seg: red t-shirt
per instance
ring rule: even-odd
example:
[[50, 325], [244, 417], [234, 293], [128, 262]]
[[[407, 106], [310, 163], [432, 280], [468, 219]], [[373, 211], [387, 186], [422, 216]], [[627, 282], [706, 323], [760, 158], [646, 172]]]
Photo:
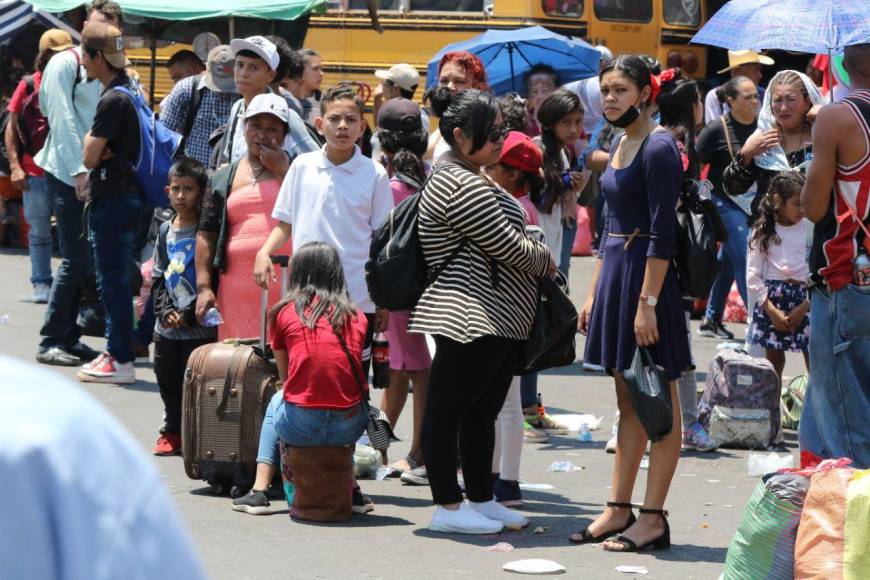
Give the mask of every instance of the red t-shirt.
[[[7, 107], [8, 111], [13, 113], [20, 114], [22, 110], [25, 98], [28, 96], [26, 82], [22, 79], [19, 83], [10, 100]], [[42, 169], [36, 165], [32, 157], [29, 153], [19, 151], [19, 159], [22, 168], [28, 176], [35, 177], [41, 177], [45, 174]], [[40, 88], [42, 72], [38, 71], [33, 74], [33, 83], [34, 91], [38, 92]]]
[[280, 310], [272, 339], [272, 349], [287, 351], [289, 361], [287, 376], [284, 386], [284, 400], [302, 407], [326, 409], [346, 409], [361, 402], [360, 380], [362, 355], [367, 328], [367, 321], [363, 312], [358, 311], [355, 317], [346, 324], [343, 331], [343, 337], [355, 361], [356, 371], [352, 371], [347, 357], [325, 316], [319, 319], [314, 329], [310, 329], [303, 325], [292, 304]]

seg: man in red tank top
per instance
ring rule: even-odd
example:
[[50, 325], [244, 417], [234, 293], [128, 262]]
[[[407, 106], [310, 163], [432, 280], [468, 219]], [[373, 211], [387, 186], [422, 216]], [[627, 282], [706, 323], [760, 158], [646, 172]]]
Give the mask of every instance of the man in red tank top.
[[824, 281], [813, 286], [811, 297], [810, 377], [799, 432], [800, 448], [824, 457], [850, 457], [858, 469], [870, 468], [870, 287], [853, 284], [854, 263], [862, 246], [870, 248], [861, 224], [868, 224], [870, 216], [870, 43], [846, 47], [844, 62], [851, 79], [853, 93], [841, 102], [823, 107], [818, 113], [813, 130], [813, 160], [801, 198], [806, 217], [814, 222], [821, 222], [832, 208], [836, 221], [834, 235], [823, 244], [824, 264], [819, 273]]

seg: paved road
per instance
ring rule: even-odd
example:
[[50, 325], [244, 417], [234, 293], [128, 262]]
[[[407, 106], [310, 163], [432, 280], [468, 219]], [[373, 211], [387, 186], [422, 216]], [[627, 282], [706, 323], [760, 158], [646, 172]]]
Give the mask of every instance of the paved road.
[[[504, 576], [501, 566], [508, 561], [529, 558], [550, 558], [567, 567], [569, 578], [625, 578], [613, 569], [622, 564], [646, 566], [655, 578], [707, 579], [719, 577], [729, 541], [738, 523], [743, 506], [757, 482], [746, 475], [746, 451], [728, 450], [711, 454], [685, 453], [678, 467], [668, 503], [674, 547], [668, 551], [643, 555], [606, 553], [596, 546], [568, 546], [567, 535], [587, 524], [587, 518], [599, 512], [608, 493], [612, 457], [603, 451], [615, 402], [611, 379], [603, 375], [585, 372], [576, 364], [542, 375], [540, 385], [549, 413], [590, 413], [605, 417], [605, 430], [593, 432], [596, 440], [584, 444], [572, 437], [554, 437], [548, 445], [524, 445], [522, 481], [554, 485], [553, 490], [525, 492], [525, 513], [533, 520], [529, 530], [482, 537], [470, 537], [432, 534], [425, 529], [432, 512], [428, 488], [405, 486], [397, 480], [363, 482], [363, 490], [374, 498], [376, 511], [341, 525], [305, 525], [289, 520], [286, 510], [271, 516], [255, 517], [232, 512], [228, 498], [213, 497], [203, 484], [186, 478], [180, 458], [155, 458], [167, 486], [192, 533], [209, 574], [219, 579], [328, 578], [344, 577], [398, 579], [490, 579]], [[5, 251], [0, 254], [4, 282], [0, 300], [0, 313], [9, 315], [10, 323], [0, 326], [0, 341], [3, 353], [33, 361], [44, 307], [27, 302], [29, 262], [22, 252]], [[148, 364], [137, 365], [138, 383], [129, 386], [83, 385], [110, 409], [150, 453], [163, 412], [153, 372]], [[575, 296], [583, 296], [591, 273], [592, 259], [573, 259], [570, 285]], [[695, 337], [693, 346], [699, 366], [699, 386], [703, 386], [706, 365], [715, 351], [716, 341]], [[574, 473], [547, 473], [547, 466], [564, 459], [584, 468]], [[396, 430], [401, 438], [410, 434], [410, 400]], [[511, 554], [487, 552], [484, 548], [501, 541], [508, 542], [516, 548]], [[803, 372], [799, 357], [789, 356], [786, 375]], [[641, 502], [646, 472], [641, 470], [634, 502]], [[392, 456], [401, 457], [407, 450], [407, 442], [396, 444]], [[75, 370], [58, 368], [58, 372], [73, 378]], [[541, 535], [532, 532], [537, 526], [545, 529]], [[793, 448], [794, 433], [786, 432]], [[101, 341], [92, 340], [89, 344], [99, 348]], [[577, 349], [582, 353], [582, 336]]]

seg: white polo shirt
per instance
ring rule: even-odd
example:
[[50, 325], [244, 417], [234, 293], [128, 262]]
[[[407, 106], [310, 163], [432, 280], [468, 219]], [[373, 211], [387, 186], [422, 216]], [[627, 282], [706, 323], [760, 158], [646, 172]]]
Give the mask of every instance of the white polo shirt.
[[294, 160], [282, 184], [272, 215], [276, 220], [292, 225], [292, 242], [294, 250], [312, 241], [326, 242], [337, 250], [343, 266], [351, 299], [366, 313], [374, 313], [375, 307], [369, 296], [365, 279], [365, 265], [368, 260], [372, 234], [387, 218], [393, 206], [393, 200], [389, 178], [385, 169], [379, 164], [365, 157], [357, 146], [351, 160], [335, 166], [326, 156], [325, 149], [300, 155]]

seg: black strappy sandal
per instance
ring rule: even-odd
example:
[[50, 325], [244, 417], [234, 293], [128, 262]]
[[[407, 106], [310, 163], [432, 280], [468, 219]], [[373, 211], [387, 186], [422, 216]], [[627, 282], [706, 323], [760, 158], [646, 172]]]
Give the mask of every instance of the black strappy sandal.
[[649, 549], [654, 550], [669, 549], [671, 545], [670, 538], [670, 531], [667, 518], [668, 512], [662, 509], [651, 509], [639, 508], [640, 514], [655, 514], [660, 516], [663, 520], [665, 525], [663, 533], [657, 537], [643, 544], [639, 545], [632, 540], [622, 535], [617, 536], [613, 541], [621, 545], [623, 549], [608, 549], [605, 545], [604, 549], [613, 552], [639, 552]]
[[[569, 537], [569, 541], [575, 544], [585, 544], [600, 543], [611, 537], [615, 534], [620, 534], [636, 522], [636, 518], [634, 514], [631, 510], [629, 517], [625, 526], [621, 528], [608, 531], [597, 536], [593, 536], [589, 531], [588, 527], [579, 532], [581, 539], [577, 540], [573, 539], [573, 534]], [[626, 508], [630, 510], [634, 507], [631, 503], [621, 502], [611, 502], [606, 502], [606, 507]]]

